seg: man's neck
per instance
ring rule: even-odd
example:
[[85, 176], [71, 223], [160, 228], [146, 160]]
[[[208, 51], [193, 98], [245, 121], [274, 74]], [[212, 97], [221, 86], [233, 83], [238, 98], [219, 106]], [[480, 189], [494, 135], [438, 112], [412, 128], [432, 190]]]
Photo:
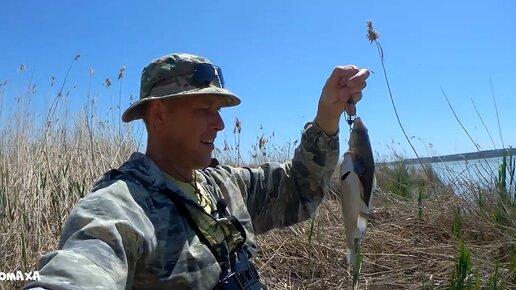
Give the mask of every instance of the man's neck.
[[194, 168], [186, 168], [178, 164], [169, 158], [164, 157], [154, 153], [153, 151], [147, 150], [146, 155], [164, 172], [170, 176], [180, 181], [189, 183], [193, 180], [193, 176]]
[[193, 171], [192, 169], [188, 170], [186, 170], [178, 168], [171, 168], [167, 170], [164, 170], [162, 169], [165, 173], [174, 178], [177, 180], [184, 182], [189, 183], [193, 180]]

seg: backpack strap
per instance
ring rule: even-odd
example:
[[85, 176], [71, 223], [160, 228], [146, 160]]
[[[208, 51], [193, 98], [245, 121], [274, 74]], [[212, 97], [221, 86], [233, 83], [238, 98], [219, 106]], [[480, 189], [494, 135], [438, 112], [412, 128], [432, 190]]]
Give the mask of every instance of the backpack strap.
[[[227, 253], [227, 245], [225, 249], [224, 257], [219, 254], [215, 247], [202, 232], [187, 206], [194, 208], [212, 219], [222, 228], [218, 221], [212, 216], [207, 213], [196, 203], [180, 195], [166, 187], [162, 189], [157, 189], [149, 184], [145, 184], [141, 181], [133, 178], [128, 174], [117, 169], [112, 169], [102, 176], [100, 180], [96, 184], [96, 188], [106, 186], [106, 182], [110, 180], [121, 180], [135, 182], [146, 188], [157, 190], [164, 195], [169, 198], [176, 207], [181, 215], [186, 219], [189, 225], [194, 231], [202, 243], [205, 244], [215, 257], [221, 268], [221, 274], [219, 278], [219, 282], [215, 288], [216, 289], [233, 290], [237, 289], [254, 290], [267, 289], [260, 281], [258, 273], [244, 249], [246, 238], [246, 232], [243, 226], [235, 217], [230, 215], [226, 209], [227, 205], [223, 199], [217, 200], [217, 211], [227, 218], [241, 234], [243, 238], [243, 242], [237, 245], [233, 253]], [[222, 230], [226, 236], [224, 229]]]
[[[212, 216], [205, 212], [203, 208], [192, 200], [186, 198], [166, 187], [161, 189], [157, 188], [138, 179], [133, 178], [131, 175], [117, 169], [112, 169], [102, 176], [95, 188], [107, 186], [106, 181], [121, 180], [135, 182], [146, 188], [155, 190], [166, 196], [175, 206], [178, 210], [181, 216], [184, 217], [189, 225], [198, 237], [201, 242], [207, 246], [219, 263], [222, 269], [227, 269], [231, 268], [227, 246], [214, 244], [210, 242], [206, 236], [201, 230], [197, 221], [192, 217], [191, 208], [196, 210], [210, 219], [219, 226], [226, 237], [226, 234], [221, 224]], [[219, 246], [221, 252], [216, 250], [215, 246]], [[235, 222], [241, 226], [239, 227], [243, 229], [242, 225], [237, 221]], [[223, 240], [227, 242], [227, 237]], [[241, 231], [236, 225], [237, 230]], [[245, 237], [245, 231], [242, 237]]]
[[[202, 232], [196, 222], [187, 208], [183, 202], [187, 199], [184, 199], [167, 188], [159, 191], [169, 198], [174, 204], [180, 213], [187, 221], [190, 226], [194, 231], [202, 243], [206, 245], [215, 257], [219, 263], [227, 263], [227, 259], [222, 258], [214, 247]], [[203, 209], [202, 212], [206, 214]]]

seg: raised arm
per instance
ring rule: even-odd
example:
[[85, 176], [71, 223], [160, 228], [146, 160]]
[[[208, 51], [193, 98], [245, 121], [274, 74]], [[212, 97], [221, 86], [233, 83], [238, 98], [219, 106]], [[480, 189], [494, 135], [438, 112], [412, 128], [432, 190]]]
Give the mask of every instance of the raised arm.
[[336, 167], [339, 156], [339, 145], [338, 132], [340, 118], [344, 110], [353, 115], [355, 110], [355, 104], [363, 97], [361, 92], [366, 86], [365, 81], [369, 75], [369, 71], [352, 66], [335, 68], [325, 84], [319, 101], [317, 115], [314, 122], [306, 125], [302, 135], [301, 141], [291, 161], [284, 163], [266, 163], [255, 169], [248, 168], [237, 170], [237, 174], [241, 175], [248, 188], [243, 196], [251, 216], [256, 233], [264, 232], [273, 228], [285, 227], [305, 220], [312, 216], [316, 208], [321, 202], [324, 196], [324, 190], [330, 183], [333, 172]]
[[238, 170], [248, 186], [247, 192], [244, 196], [248, 210], [251, 216], [256, 235], [274, 228], [285, 227], [306, 220], [311, 216], [324, 197], [324, 189], [330, 182], [331, 177], [337, 163], [339, 142], [337, 136], [329, 137], [315, 123], [308, 123], [302, 135], [300, 144], [296, 150], [292, 161], [282, 163], [272, 162], [266, 163], [257, 168], [242, 168]]

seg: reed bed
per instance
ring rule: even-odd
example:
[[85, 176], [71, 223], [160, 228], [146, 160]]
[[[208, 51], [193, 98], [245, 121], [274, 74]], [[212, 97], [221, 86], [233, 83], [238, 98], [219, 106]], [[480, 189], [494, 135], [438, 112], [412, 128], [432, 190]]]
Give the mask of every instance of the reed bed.
[[[459, 193], [447, 182], [430, 168], [419, 169], [377, 167], [379, 187], [373, 199], [374, 212], [371, 217], [367, 235], [361, 246], [363, 261], [359, 282], [359, 289], [516, 289], [516, 208], [513, 178], [502, 177], [500, 172], [487, 172], [485, 176], [498, 176], [499, 180], [477, 180], [452, 178], [455, 183], [460, 182], [463, 190]], [[16, 98], [17, 108], [11, 111], [1, 111], [5, 103], [7, 82], [0, 83], [0, 272], [36, 271], [39, 256], [56, 249], [64, 222], [76, 202], [87, 193], [94, 181], [105, 171], [118, 166], [140, 147], [132, 127], [100, 118], [100, 113], [95, 112], [89, 95], [81, 111], [70, 113], [66, 105], [67, 94], [62, 93], [66, 80], [55, 96], [47, 115], [42, 119], [36, 119], [36, 111], [29, 106], [36, 90], [26, 90]], [[346, 260], [346, 241], [340, 213], [339, 186], [337, 179], [328, 192], [314, 219], [288, 228], [275, 230], [258, 236], [259, 250], [256, 264], [263, 279], [271, 289], [350, 289], [352, 276]], [[234, 128], [234, 138], [216, 151], [216, 156], [224, 163], [243, 166], [244, 160], [253, 165], [268, 161], [283, 161], [291, 157], [298, 140], [277, 145], [273, 137], [259, 133], [254, 146], [248, 151], [240, 147], [241, 122], [237, 119]], [[0, 281], [0, 290], [21, 288], [23, 283]], [[510, 158], [503, 171], [514, 174], [514, 161]], [[466, 281], [473, 281], [473, 287], [465, 286]], [[249, 152], [249, 159], [242, 152]]]
[[[453, 236], [452, 227], [456, 205], [466, 209], [472, 206], [455, 196], [443, 196], [426, 200], [424, 204], [424, 218], [418, 218], [417, 202], [410, 201], [392, 193], [378, 192], [375, 197], [375, 210], [371, 217], [368, 232], [365, 239], [361, 244], [363, 259], [359, 289], [449, 289], [451, 272], [455, 264], [460, 248], [460, 240]], [[261, 253], [257, 263], [262, 275], [273, 289], [352, 289], [352, 277], [346, 259], [346, 239], [340, 215], [339, 199], [328, 198], [323, 203], [316, 218], [315, 235], [311, 243], [307, 239], [309, 228], [309, 222], [286, 229], [274, 231], [259, 237]], [[489, 279], [494, 271], [498, 260], [503, 269], [510, 268], [511, 258], [516, 230], [503, 231], [488, 217], [480, 215], [472, 208], [463, 215], [463, 230], [466, 241], [471, 251], [473, 268], [479, 271], [482, 289], [487, 289]], [[514, 273], [504, 270], [502, 276], [507, 289], [515, 289]]]

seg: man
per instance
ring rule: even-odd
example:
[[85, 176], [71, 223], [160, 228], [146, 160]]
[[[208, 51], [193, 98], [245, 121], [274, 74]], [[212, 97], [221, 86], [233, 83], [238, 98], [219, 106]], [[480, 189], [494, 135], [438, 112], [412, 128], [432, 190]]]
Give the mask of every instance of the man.
[[171, 54], [151, 62], [142, 72], [140, 100], [129, 107], [121, 117], [125, 123], [142, 118], [149, 133], [146, 154], [136, 152], [118, 169], [107, 172], [96, 183], [90, 193], [76, 204], [65, 225], [58, 250], [42, 257], [40, 263], [41, 280], [28, 285], [27, 289], [263, 289], [251, 260], [256, 254], [255, 235], [275, 228], [286, 227], [309, 219], [322, 200], [339, 157], [338, 124], [343, 111], [354, 111], [354, 104], [360, 100], [369, 71], [352, 66], [336, 67], [323, 88], [314, 122], [310, 122], [305, 126], [300, 144], [290, 162], [282, 163], [266, 163], [257, 168], [238, 168], [220, 165], [211, 156], [217, 133], [225, 127], [219, 113], [219, 108], [239, 105], [240, 99], [225, 88], [221, 70], [204, 58], [187, 54]]

